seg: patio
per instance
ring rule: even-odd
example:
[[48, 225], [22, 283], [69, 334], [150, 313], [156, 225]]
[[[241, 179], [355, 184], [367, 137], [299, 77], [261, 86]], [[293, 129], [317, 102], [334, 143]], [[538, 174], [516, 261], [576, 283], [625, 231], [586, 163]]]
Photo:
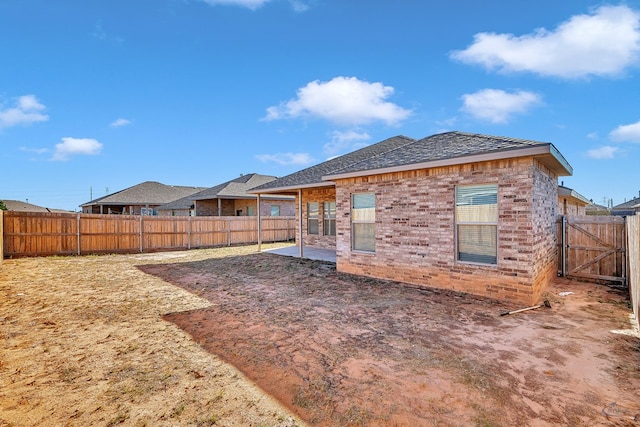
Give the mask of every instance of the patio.
[[[326, 261], [336, 263], [336, 254], [335, 250], [326, 249], [308, 246], [303, 246], [303, 258], [314, 260]], [[263, 250], [262, 252], [267, 252], [285, 256], [300, 257], [300, 249], [298, 245], [287, 246], [287, 247]]]

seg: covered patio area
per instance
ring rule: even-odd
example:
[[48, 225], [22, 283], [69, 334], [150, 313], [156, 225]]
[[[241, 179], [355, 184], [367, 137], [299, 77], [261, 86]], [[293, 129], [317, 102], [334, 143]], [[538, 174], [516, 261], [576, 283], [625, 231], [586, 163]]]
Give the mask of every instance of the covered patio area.
[[[336, 251], [334, 250], [319, 248], [304, 245], [302, 257], [308, 259], [326, 261], [336, 263]], [[295, 245], [285, 247], [272, 249], [266, 249], [261, 252], [268, 252], [280, 255], [296, 257], [300, 257], [300, 247]]]

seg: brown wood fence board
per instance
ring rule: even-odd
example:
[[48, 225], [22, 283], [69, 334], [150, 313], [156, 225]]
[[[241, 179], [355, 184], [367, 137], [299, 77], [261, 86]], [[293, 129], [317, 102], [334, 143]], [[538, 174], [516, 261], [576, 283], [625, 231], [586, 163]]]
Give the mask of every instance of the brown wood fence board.
[[559, 257], [559, 266], [562, 266], [562, 255], [565, 259], [565, 274], [570, 277], [589, 279], [598, 278], [602, 280], [624, 282], [626, 275], [626, 238], [624, 218], [613, 216], [567, 216], [563, 237], [562, 232], [562, 221], [559, 221], [558, 233], [560, 246]]
[[[224, 246], [228, 245], [256, 243], [258, 239], [257, 217], [165, 217], [126, 215], [102, 215], [98, 214], [13, 212], [5, 211], [2, 220], [3, 229], [2, 237], [4, 256], [10, 257], [110, 253], [125, 253]], [[262, 217], [263, 242], [268, 242], [292, 240], [295, 235], [295, 220], [290, 217]]]
[[634, 314], [635, 326], [640, 329], [640, 215], [637, 214], [632, 217], [627, 217], [628, 256], [628, 267], [629, 265], [628, 279], [631, 301]]

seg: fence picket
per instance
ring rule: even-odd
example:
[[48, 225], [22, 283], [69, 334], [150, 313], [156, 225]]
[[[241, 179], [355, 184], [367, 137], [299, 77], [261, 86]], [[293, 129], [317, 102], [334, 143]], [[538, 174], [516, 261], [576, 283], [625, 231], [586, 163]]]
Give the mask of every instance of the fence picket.
[[[103, 253], [127, 253], [212, 247], [228, 245], [257, 243], [257, 217], [166, 217], [127, 215], [110, 215], [63, 213], [4, 211], [0, 231], [4, 225], [2, 237], [4, 257], [17, 257], [63, 255], [81, 255]], [[261, 217], [263, 233], [262, 240], [266, 242], [287, 241], [296, 231], [289, 229], [291, 217]]]

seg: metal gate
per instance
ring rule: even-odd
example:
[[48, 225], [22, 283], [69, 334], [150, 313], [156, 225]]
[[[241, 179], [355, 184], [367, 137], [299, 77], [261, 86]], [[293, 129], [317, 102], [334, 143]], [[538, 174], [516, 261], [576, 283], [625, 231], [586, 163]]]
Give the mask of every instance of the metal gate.
[[625, 218], [616, 216], [562, 216], [559, 221], [559, 271], [562, 276], [570, 278], [595, 280], [599, 281], [616, 282], [622, 285], [626, 285], [627, 273], [626, 252], [626, 235]]

